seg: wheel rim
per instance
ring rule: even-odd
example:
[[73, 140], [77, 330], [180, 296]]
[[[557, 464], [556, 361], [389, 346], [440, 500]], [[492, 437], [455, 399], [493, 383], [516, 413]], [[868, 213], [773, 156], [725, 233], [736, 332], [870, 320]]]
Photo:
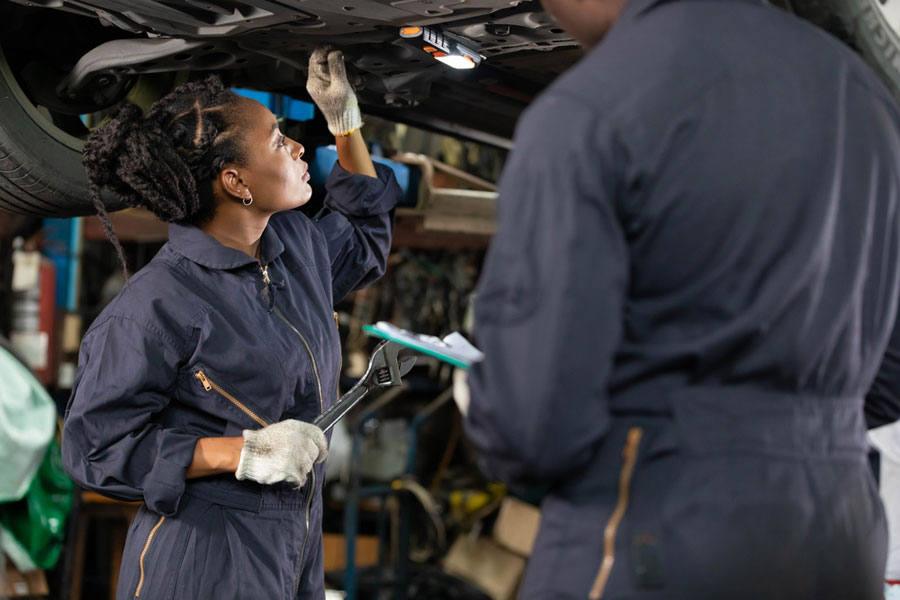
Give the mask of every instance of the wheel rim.
[[93, 113], [77, 116], [57, 115], [58, 119], [64, 118], [70, 122], [79, 121], [79, 135], [74, 135], [55, 123], [49, 110], [34, 103], [19, 83], [17, 77], [8, 62], [1, 46], [0, 48], [0, 75], [6, 82], [13, 96], [29, 117], [42, 131], [65, 146], [79, 153], [83, 151], [84, 141], [89, 133], [103, 125], [118, 109], [125, 102], [134, 104], [146, 111], [152, 104], [179, 84], [188, 80], [188, 72], [172, 73], [161, 73], [150, 76], [139, 76], [121, 100], [108, 107]]
[[66, 132], [58, 127], [33, 104], [19, 85], [15, 76], [7, 61], [1, 46], [0, 49], [0, 76], [4, 79], [12, 94], [31, 120], [45, 133], [71, 149], [80, 153], [83, 149], [84, 141]]

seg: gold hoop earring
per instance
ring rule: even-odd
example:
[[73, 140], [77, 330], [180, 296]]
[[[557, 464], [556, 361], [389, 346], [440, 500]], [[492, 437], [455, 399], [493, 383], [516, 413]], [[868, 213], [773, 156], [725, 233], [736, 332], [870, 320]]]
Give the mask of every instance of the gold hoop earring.
[[252, 204], [253, 200], [252, 195], [248, 195], [248, 197], [242, 199], [242, 202], [244, 206], [249, 206]]

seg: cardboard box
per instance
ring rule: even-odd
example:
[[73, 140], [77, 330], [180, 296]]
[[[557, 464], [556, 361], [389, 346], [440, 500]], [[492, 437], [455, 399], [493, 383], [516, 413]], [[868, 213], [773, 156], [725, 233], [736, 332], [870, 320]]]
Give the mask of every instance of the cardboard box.
[[46, 597], [49, 593], [48, 587], [44, 571], [40, 570], [36, 570], [23, 573], [18, 571], [13, 564], [7, 560], [5, 564], [6, 569], [5, 574], [6, 587], [5, 594], [9, 598], [32, 597]]
[[494, 600], [514, 600], [520, 580], [524, 572], [526, 562], [524, 558], [503, 548], [493, 540], [488, 538], [480, 538], [472, 539], [467, 536], [461, 536], [454, 543], [444, 560], [443, 567], [446, 572], [466, 580], [482, 589]]
[[[341, 534], [324, 533], [323, 538], [324, 571], [343, 570], [346, 566], [346, 548], [345, 537]], [[355, 562], [357, 567], [374, 566], [378, 564], [378, 536], [364, 536], [360, 535], [356, 537]]]
[[503, 500], [493, 531], [494, 540], [507, 549], [523, 557], [530, 557], [540, 524], [540, 512], [538, 508], [512, 497], [508, 497]]

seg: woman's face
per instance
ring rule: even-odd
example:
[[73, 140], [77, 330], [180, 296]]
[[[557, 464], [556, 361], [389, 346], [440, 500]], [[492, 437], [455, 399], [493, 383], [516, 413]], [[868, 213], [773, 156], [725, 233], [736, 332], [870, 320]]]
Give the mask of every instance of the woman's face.
[[246, 165], [238, 169], [242, 180], [253, 199], [251, 208], [270, 213], [293, 209], [303, 205], [310, 199], [312, 191], [309, 183], [308, 164], [301, 159], [305, 151], [301, 144], [287, 137], [281, 132], [275, 116], [263, 104], [244, 98], [241, 110], [241, 132], [246, 160]]

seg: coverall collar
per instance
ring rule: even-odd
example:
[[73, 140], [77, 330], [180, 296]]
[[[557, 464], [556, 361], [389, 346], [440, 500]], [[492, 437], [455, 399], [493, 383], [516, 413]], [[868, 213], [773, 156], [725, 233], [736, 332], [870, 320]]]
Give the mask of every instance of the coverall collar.
[[[173, 250], [194, 262], [205, 267], [224, 270], [233, 269], [256, 263], [256, 259], [238, 250], [225, 246], [208, 234], [194, 226], [185, 224], [169, 223], [169, 243]], [[267, 226], [262, 235], [261, 242], [261, 264], [268, 264], [280, 255], [284, 249], [284, 244], [271, 226]]]

